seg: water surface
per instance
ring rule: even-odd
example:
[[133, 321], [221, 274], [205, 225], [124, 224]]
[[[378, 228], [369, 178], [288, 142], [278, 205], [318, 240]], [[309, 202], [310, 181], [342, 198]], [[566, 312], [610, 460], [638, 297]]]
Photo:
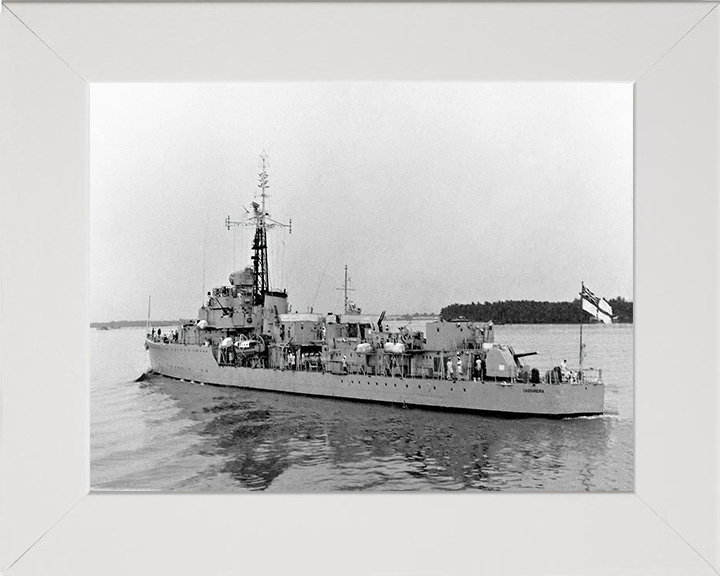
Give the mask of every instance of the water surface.
[[[586, 365], [601, 366], [606, 385], [605, 415], [557, 420], [538, 418], [509, 419], [479, 415], [416, 409], [194, 384], [156, 376], [141, 382], [134, 380], [150, 367], [143, 345], [144, 329], [91, 330], [91, 485], [94, 490], [278, 491], [397, 490], [629, 491], [633, 490], [633, 333], [631, 325], [585, 325]], [[514, 345], [516, 352], [541, 351], [528, 361], [546, 369], [567, 358], [570, 365], [576, 365], [579, 349], [579, 326], [496, 326], [496, 341]]]

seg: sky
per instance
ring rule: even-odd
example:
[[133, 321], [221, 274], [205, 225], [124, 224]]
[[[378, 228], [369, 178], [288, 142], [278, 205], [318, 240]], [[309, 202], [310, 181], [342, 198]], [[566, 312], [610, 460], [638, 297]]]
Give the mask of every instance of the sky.
[[269, 231], [270, 286], [288, 290], [293, 311], [342, 312], [344, 266], [348, 265], [352, 300], [367, 313], [439, 312], [446, 304], [518, 299], [561, 301], [576, 299], [582, 282], [599, 296], [633, 298], [633, 117], [631, 84], [337, 83], [301, 84], [92, 84], [90, 95], [90, 179], [89, 260], [91, 321], [144, 320], [151, 295], [153, 320], [194, 318], [207, 290], [228, 283], [229, 273], [250, 264], [251, 228], [225, 228], [225, 217], [240, 221], [258, 192], [259, 155], [265, 150], [269, 159], [269, 213], [274, 220], [292, 223], [292, 231]]

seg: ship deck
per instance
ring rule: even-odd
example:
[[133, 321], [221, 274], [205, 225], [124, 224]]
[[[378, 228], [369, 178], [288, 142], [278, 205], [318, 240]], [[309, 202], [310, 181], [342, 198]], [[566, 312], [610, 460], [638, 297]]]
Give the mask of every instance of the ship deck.
[[508, 417], [537, 416], [561, 418], [574, 416], [599, 414], [603, 413], [604, 384], [582, 382], [553, 384], [547, 383], [535, 384], [501, 381], [445, 380], [432, 378], [368, 375], [240, 367], [218, 365], [210, 347], [179, 344], [162, 344], [148, 341], [152, 370], [156, 373], [173, 378], [207, 384], [367, 402], [377, 402], [412, 407], [492, 414]]

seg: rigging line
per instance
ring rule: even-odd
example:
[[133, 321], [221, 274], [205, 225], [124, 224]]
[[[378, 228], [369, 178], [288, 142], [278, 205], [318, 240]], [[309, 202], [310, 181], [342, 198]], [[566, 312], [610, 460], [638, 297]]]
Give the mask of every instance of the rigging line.
[[317, 297], [328, 266], [330, 261], [330, 257], [329, 255], [324, 269], [317, 287], [315, 295], [311, 304], [311, 308], [314, 308]]
[[275, 270], [274, 271], [274, 275], [276, 284], [275, 288], [279, 288], [279, 278], [280, 274], [279, 269], [279, 247], [278, 243], [279, 237], [279, 232], [275, 235], [274, 244], [275, 259], [274, 266]]
[[[240, 249], [241, 257], [242, 257], [244, 246], [244, 227], [240, 226]], [[243, 268], [244, 270], [244, 265]]]
[[286, 288], [286, 282], [285, 259], [285, 253], [286, 245], [284, 237], [282, 241], [281, 252], [281, 284], [282, 284], [281, 288]]
[[279, 231], [275, 233], [273, 245], [274, 245], [274, 272], [275, 284], [274, 288], [278, 288], [279, 276], [279, 258], [278, 245]]
[[202, 286], [202, 299], [204, 302], [205, 294], [206, 270], [206, 247], [207, 231], [207, 227], [206, 227], [204, 236], [203, 241], [203, 263]]
[[268, 238], [268, 243], [270, 247], [270, 254], [272, 257], [272, 263], [268, 264], [268, 290], [272, 285], [272, 280], [269, 278], [275, 279], [275, 266], [277, 266], [277, 259], [275, 253], [275, 242], [270, 243], [270, 241]]
[[278, 263], [277, 244], [277, 234], [273, 234], [273, 238], [272, 249], [273, 255], [272, 272], [273, 278], [277, 283], [277, 267]]
[[285, 257], [285, 252], [286, 244], [284, 240], [282, 241], [281, 272], [282, 284], [284, 288], [286, 285], [286, 280]]
[[272, 250], [272, 246], [270, 242], [269, 236], [266, 229], [265, 234], [265, 239], [266, 255], [265, 268], [267, 276], [267, 284], [266, 289], [269, 290], [271, 285], [271, 261], [273, 257]]
[[337, 310], [338, 305], [341, 295], [341, 294], [339, 291], [337, 296], [336, 301], [332, 309], [333, 311]]
[[205, 224], [203, 232], [203, 252], [202, 275], [202, 291], [200, 301], [204, 303], [206, 295], [206, 249], [207, 243], [208, 231], [210, 220], [210, 214], [209, 211], [206, 215]]
[[275, 259], [274, 266], [275, 270], [276, 288], [279, 287], [279, 258], [278, 243], [279, 233], [275, 236], [274, 246], [274, 250], [275, 254], [274, 259]]

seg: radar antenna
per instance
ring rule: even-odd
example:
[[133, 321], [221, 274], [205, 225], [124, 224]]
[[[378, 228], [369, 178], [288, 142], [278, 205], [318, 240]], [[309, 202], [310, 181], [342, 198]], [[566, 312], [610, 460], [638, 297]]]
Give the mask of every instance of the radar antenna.
[[291, 234], [292, 228], [292, 220], [287, 224], [271, 219], [266, 207], [266, 201], [269, 196], [266, 192], [269, 188], [267, 168], [269, 166], [267, 153], [263, 150], [259, 164], [260, 170], [258, 187], [261, 192], [255, 194], [256, 199], [259, 193], [262, 203], [252, 202], [252, 212], [247, 211], [249, 215], [242, 221], [231, 221], [229, 214], [226, 219], [225, 224], [228, 230], [235, 226], [255, 227], [255, 233], [252, 246], [253, 255], [250, 257], [253, 262], [253, 305], [263, 305], [266, 292], [270, 289], [269, 282], [269, 273], [267, 249], [267, 230], [274, 228], [288, 228]]

